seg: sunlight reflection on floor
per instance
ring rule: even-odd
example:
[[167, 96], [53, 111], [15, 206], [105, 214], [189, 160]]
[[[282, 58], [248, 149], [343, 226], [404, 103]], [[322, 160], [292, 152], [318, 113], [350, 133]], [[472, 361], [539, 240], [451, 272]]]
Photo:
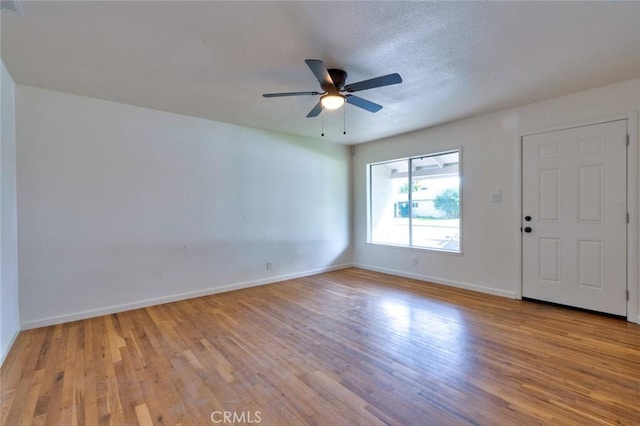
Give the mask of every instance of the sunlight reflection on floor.
[[402, 340], [404, 344], [398, 347], [404, 347], [409, 341], [416, 350], [428, 347], [431, 355], [440, 354], [438, 362], [441, 369], [443, 361], [447, 364], [458, 369], [466, 364], [469, 359], [466, 328], [464, 318], [457, 309], [438, 305], [435, 311], [430, 310], [426, 307], [416, 307], [396, 298], [385, 298], [380, 303], [380, 311], [390, 330], [394, 332], [399, 341]]

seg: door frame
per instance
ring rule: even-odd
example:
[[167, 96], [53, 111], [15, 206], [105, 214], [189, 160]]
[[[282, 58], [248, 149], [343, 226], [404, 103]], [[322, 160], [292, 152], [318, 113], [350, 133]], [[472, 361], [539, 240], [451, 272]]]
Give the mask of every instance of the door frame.
[[[638, 146], [639, 142], [638, 111], [631, 112], [549, 127], [520, 131], [516, 142], [517, 166], [517, 191], [516, 198], [519, 202], [517, 208], [517, 223], [522, 227], [523, 204], [523, 143], [525, 137], [533, 135], [622, 120], [627, 120], [627, 129], [629, 136], [629, 144], [627, 154], [627, 208], [629, 215], [629, 222], [627, 226], [627, 288], [629, 295], [627, 302], [627, 321], [640, 324], [640, 284], [639, 275], [640, 253], [639, 249], [640, 233], [640, 196], [639, 173], [640, 159]], [[514, 240], [519, 252], [518, 273], [521, 282], [516, 286], [515, 291], [516, 299], [522, 299], [524, 279], [523, 274], [523, 232], [516, 232]]]

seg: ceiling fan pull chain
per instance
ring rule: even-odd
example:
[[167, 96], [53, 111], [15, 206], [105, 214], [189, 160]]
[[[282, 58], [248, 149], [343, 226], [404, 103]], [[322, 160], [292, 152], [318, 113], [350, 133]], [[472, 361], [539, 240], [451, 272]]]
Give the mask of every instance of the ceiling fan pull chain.
[[322, 107], [321, 112], [321, 136], [324, 137], [324, 107]]
[[346, 135], [346, 105], [343, 105], [343, 135]]

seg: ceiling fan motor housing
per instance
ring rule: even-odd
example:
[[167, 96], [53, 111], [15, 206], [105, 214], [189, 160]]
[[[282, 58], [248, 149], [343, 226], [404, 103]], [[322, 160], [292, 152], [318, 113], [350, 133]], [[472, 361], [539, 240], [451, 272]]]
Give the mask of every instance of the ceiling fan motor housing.
[[[343, 70], [337, 69], [327, 69], [328, 72], [335, 85], [338, 90], [342, 90], [345, 84], [347, 76], [347, 72]], [[322, 86], [324, 90], [329, 92], [331, 88]]]

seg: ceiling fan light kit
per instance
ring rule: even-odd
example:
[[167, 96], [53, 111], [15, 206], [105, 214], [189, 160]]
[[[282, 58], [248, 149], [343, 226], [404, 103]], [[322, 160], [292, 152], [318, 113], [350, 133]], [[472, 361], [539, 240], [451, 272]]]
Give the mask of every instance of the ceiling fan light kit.
[[321, 97], [321, 103], [323, 107], [328, 110], [334, 110], [340, 108], [345, 102], [345, 98], [340, 95], [328, 94]]
[[[307, 117], [315, 117], [321, 114], [323, 109], [332, 110], [340, 108], [345, 102], [370, 112], [374, 113], [382, 109], [381, 105], [375, 103], [349, 93], [401, 83], [402, 79], [399, 74], [395, 73], [382, 76], [346, 85], [347, 74], [344, 70], [336, 69], [327, 69], [323, 61], [314, 59], [306, 59], [305, 61], [319, 82], [323, 92], [296, 92], [276, 93], [262, 94], [265, 98], [275, 97], [298, 96], [310, 95], [314, 96], [321, 95], [320, 100], [307, 115]], [[344, 91], [350, 94], [343, 95]]]

